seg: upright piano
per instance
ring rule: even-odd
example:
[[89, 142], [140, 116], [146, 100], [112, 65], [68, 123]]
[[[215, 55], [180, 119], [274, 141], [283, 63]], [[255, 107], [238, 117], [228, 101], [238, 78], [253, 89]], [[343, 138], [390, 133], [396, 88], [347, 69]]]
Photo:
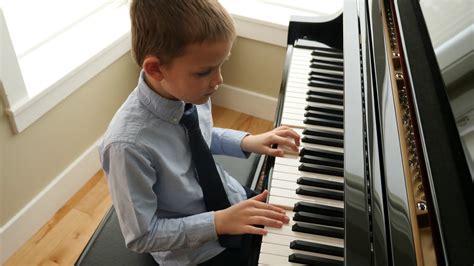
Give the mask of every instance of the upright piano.
[[473, 185], [433, 49], [418, 1], [414, 0], [345, 0], [343, 10], [329, 18], [293, 17], [289, 26], [287, 56], [274, 126], [289, 126], [301, 134], [302, 142], [299, 153], [287, 153], [283, 158], [264, 157], [255, 182], [257, 189], [269, 189], [268, 202], [285, 208], [292, 221], [280, 229], [268, 228], [269, 234], [255, 240], [255, 254], [250, 259], [251, 265], [453, 265], [474, 265], [474, 235]]

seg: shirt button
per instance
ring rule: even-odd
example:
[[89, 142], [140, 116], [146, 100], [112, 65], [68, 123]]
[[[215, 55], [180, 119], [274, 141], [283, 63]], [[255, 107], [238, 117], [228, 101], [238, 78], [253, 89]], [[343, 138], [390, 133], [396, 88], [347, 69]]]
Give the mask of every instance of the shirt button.
[[147, 97], [145, 97], [144, 100], [145, 104], [148, 105], [150, 104], [150, 99]]
[[178, 122], [178, 119], [177, 118], [173, 118], [174, 123], [175, 122]]

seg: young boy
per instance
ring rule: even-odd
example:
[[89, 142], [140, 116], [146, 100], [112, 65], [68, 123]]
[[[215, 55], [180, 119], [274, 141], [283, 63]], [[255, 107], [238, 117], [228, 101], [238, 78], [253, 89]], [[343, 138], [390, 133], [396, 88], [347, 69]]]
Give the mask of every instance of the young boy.
[[195, 169], [186, 130], [180, 122], [187, 103], [196, 105], [199, 116], [199, 125], [203, 136], [212, 153], [241, 157], [245, 157], [251, 152], [276, 156], [283, 156], [283, 150], [270, 148], [272, 144], [284, 145], [294, 150], [298, 149], [299, 135], [285, 126], [260, 135], [253, 135], [235, 130], [214, 128], [212, 124], [210, 97], [222, 83], [221, 66], [229, 56], [236, 35], [232, 18], [216, 0], [135, 0], [131, 2], [132, 48], [135, 59], [142, 68], [137, 87], [114, 116], [99, 148], [102, 165], [107, 175], [112, 199], [127, 246], [131, 251], [151, 253], [159, 265], [173, 265], [218, 264], [223, 261], [239, 263], [242, 251], [223, 248], [218, 241], [219, 235], [266, 234], [266, 230], [257, 225], [280, 227], [289, 220], [282, 209], [265, 203], [268, 192], [264, 192], [250, 199], [241, 185], [217, 165], [218, 172], [231, 206], [217, 211], [207, 211], [203, 193]]

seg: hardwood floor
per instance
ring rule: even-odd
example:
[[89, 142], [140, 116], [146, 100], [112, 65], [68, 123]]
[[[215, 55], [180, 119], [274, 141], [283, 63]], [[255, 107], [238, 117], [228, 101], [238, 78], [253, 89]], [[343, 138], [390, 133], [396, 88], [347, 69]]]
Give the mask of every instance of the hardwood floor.
[[[106, 179], [102, 171], [100, 171], [90, 179], [37, 233], [14, 254], [6, 261], [5, 266], [33, 265], [73, 265], [76, 260], [79, 256], [103, 217], [111, 205], [111, 199], [109, 195]], [[272, 129], [272, 122], [260, 119], [254, 117], [217, 106], [213, 106], [214, 126], [242, 130], [254, 134], [258, 134]]]

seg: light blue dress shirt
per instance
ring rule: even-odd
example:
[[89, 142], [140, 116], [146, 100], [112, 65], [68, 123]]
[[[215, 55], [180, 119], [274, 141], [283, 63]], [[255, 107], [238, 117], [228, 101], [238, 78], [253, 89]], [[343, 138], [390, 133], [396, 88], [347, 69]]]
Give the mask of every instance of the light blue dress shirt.
[[[192, 162], [191, 154], [185, 130], [179, 123], [184, 110], [184, 102], [165, 99], [150, 89], [146, 83], [142, 72], [137, 86], [114, 116], [99, 147], [100, 159], [107, 176], [112, 200], [117, 213], [120, 225], [127, 247], [137, 252], [150, 252], [160, 265], [192, 265], [201, 263], [215, 256], [224, 250], [218, 243], [214, 220], [214, 212], [206, 211], [201, 188], [197, 180]], [[247, 133], [229, 129], [213, 128], [210, 101], [205, 104], [197, 106], [202, 133], [213, 154], [222, 154], [244, 158], [248, 155], [241, 150], [241, 140]], [[218, 165], [218, 170], [231, 205], [246, 199], [246, 194], [240, 183], [228, 174]]]

